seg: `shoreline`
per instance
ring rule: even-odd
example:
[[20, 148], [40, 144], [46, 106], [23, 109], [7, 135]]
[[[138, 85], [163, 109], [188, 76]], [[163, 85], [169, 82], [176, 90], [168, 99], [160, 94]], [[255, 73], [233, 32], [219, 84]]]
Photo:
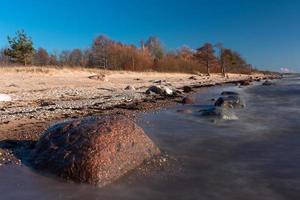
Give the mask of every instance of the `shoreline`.
[[[13, 87], [11, 83], [6, 84], [8, 94], [12, 94], [14, 100], [10, 102], [0, 102], [0, 165], [9, 164], [19, 164], [23, 163], [15, 157], [16, 151], [22, 151], [22, 143], [20, 146], [19, 141], [36, 141], [44, 130], [54, 122], [94, 115], [113, 114], [121, 114], [133, 119], [136, 114], [152, 110], [156, 110], [173, 105], [181, 101], [183, 97], [196, 93], [199, 88], [228, 84], [235, 84], [247, 80], [277, 78], [273, 76], [260, 74], [250, 75], [230, 74], [225, 78], [218, 74], [212, 74], [211, 76], [186, 74], [131, 72], [112, 72], [94, 71], [92, 72], [80, 71], [78, 72], [65, 72], [59, 76], [40, 73], [35, 74], [24, 72], [18, 73], [14, 72], [10, 72], [0, 75], [5, 80], [5, 74], [7, 79], [16, 75], [24, 79], [29, 78], [30, 84], [38, 86], [33, 87], [24, 92], [24, 88], [18, 86], [18, 82]], [[174, 97], [169, 97], [158, 95], [148, 95], [144, 92], [152, 85], [162, 85], [174, 88], [182, 92], [182, 94]], [[54, 88], [46, 86], [57, 79], [66, 84], [59, 87]], [[88, 78], [93, 76], [101, 74], [102, 80], [92, 80]], [[182, 91], [185, 86], [191, 87], [192, 91], [184, 93]], [[130, 85], [137, 89], [125, 90], [125, 85]], [[38, 85], [39, 81], [45, 82], [43, 90]], [[66, 94], [69, 92], [77, 95], [61, 96], [60, 92]], [[17, 95], [22, 96], [25, 100], [18, 99]], [[76, 76], [70, 78], [71, 73]], [[82, 86], [80, 81], [85, 81]], [[12, 93], [8, 93], [10, 89]]]

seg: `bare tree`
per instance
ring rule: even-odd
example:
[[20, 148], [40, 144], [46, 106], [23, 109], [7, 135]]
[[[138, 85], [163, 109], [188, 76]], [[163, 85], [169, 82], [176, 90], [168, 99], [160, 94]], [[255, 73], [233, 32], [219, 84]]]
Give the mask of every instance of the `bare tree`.
[[69, 65], [74, 66], [82, 66], [83, 64], [83, 54], [81, 50], [79, 49], [76, 49], [72, 50], [69, 56]]
[[146, 42], [144, 46], [146, 47], [154, 58], [158, 60], [162, 58], [164, 54], [164, 51], [161, 43], [158, 37], [152, 36], [150, 36]]
[[39, 48], [36, 52], [34, 56], [34, 63], [35, 65], [39, 65], [44, 66], [49, 64], [49, 57], [48, 53], [45, 49], [41, 48]]
[[97, 37], [93, 43], [92, 48], [92, 60], [93, 66], [105, 68], [108, 68], [108, 50], [109, 46], [114, 42], [112, 40], [105, 36], [101, 35], [102, 36]]
[[226, 76], [226, 66], [224, 62], [224, 48], [222, 43], [217, 43], [215, 46], [218, 48], [219, 52], [219, 57], [218, 55], [219, 63], [221, 68], [221, 72], [224, 77]]

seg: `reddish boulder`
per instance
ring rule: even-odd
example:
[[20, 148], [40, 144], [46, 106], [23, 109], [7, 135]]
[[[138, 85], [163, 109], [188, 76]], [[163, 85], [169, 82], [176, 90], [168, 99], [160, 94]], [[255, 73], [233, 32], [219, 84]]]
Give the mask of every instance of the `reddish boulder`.
[[182, 104], [194, 104], [195, 102], [195, 100], [193, 98], [189, 97], [184, 97], [182, 100]]
[[50, 127], [41, 137], [31, 155], [31, 160], [34, 168], [40, 170], [46, 171], [64, 178], [79, 182], [94, 184], [99, 186], [103, 186], [112, 182], [152, 157], [161, 153], [155, 145], [148, 137], [140, 127], [136, 125], [133, 121], [123, 116], [113, 116], [107, 115], [99, 117], [92, 117], [65, 122]]

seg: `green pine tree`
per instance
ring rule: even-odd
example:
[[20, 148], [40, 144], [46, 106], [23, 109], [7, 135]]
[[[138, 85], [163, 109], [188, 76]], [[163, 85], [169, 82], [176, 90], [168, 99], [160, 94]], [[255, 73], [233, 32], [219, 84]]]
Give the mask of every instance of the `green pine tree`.
[[28, 63], [29, 65], [31, 61], [35, 51], [33, 45], [33, 43], [30, 37], [27, 36], [23, 30], [19, 31], [18, 30], [15, 37], [8, 37], [9, 48], [5, 49], [4, 54], [9, 57], [12, 62], [20, 63], [26, 66]]

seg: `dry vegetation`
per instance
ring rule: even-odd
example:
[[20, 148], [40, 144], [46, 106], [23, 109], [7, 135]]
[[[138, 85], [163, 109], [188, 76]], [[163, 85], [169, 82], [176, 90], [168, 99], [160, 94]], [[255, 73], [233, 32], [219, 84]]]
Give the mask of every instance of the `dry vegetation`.
[[[125, 44], [111, 39], [103, 35], [96, 37], [90, 48], [82, 49], [65, 50], [60, 52], [55, 52], [49, 53], [46, 49], [42, 48], [34, 49], [32, 40], [23, 31], [18, 31], [16, 37], [9, 38], [9, 47], [0, 51], [0, 66], [28, 65], [45, 66], [55, 66], [61, 68], [65, 67], [106, 69], [107, 70], [142, 71], [174, 72], [191, 73], [222, 73], [224, 77], [226, 73], [238, 73], [249, 74], [253, 72], [257, 72], [238, 52], [224, 47], [220, 43], [215, 45], [207, 43], [196, 49], [192, 49], [187, 47], [183, 47], [174, 51], [166, 51], [160, 41], [157, 37], [150, 37], [144, 42], [142, 41], [140, 47], [130, 44]], [[13, 70], [40, 70], [35, 68], [29, 67], [29, 69], [22, 69], [16, 68]]]

